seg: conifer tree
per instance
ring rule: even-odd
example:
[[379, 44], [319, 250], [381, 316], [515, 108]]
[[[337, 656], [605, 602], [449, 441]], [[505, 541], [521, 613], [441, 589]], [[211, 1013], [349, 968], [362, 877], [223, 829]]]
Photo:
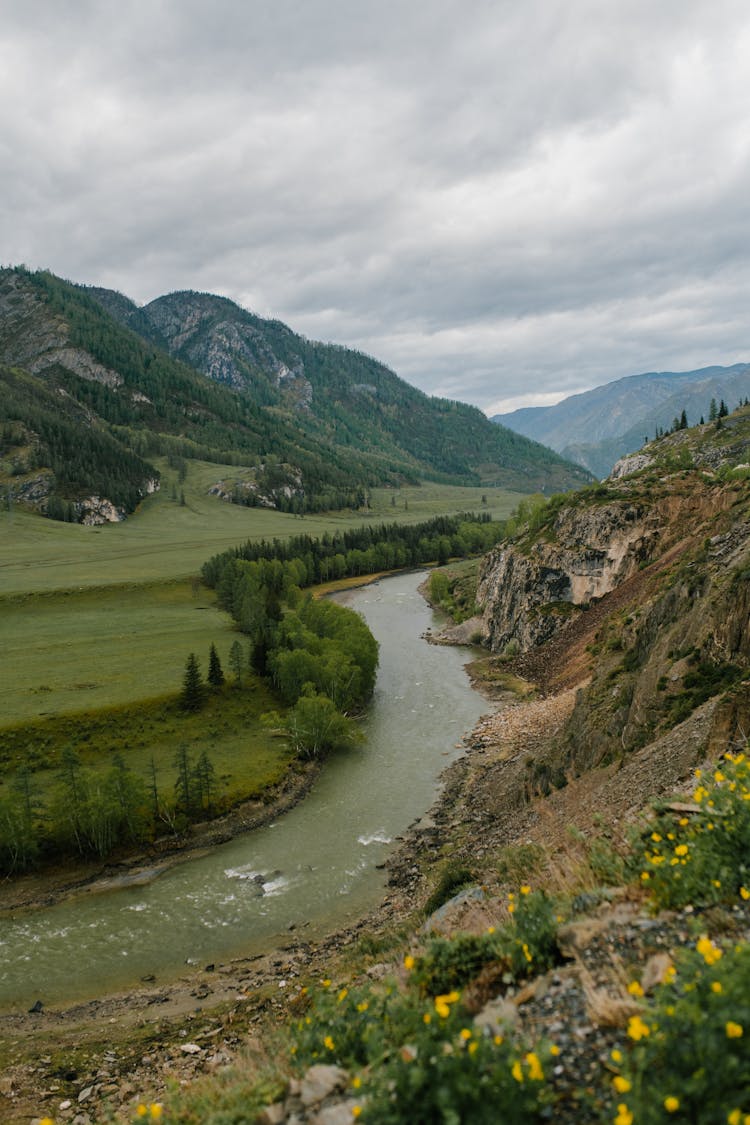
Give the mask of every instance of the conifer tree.
[[220, 688], [223, 684], [225, 679], [218, 654], [213, 642], [210, 647], [208, 672], [207, 677], [208, 682], [216, 689]]
[[238, 640], [235, 640], [231, 647], [229, 655], [229, 662], [235, 677], [235, 687], [241, 687], [241, 680], [244, 663], [243, 652], [242, 646]]
[[187, 660], [183, 680], [183, 685], [179, 700], [181, 709], [189, 711], [200, 710], [204, 702], [204, 688], [199, 665], [194, 653], [190, 653]]

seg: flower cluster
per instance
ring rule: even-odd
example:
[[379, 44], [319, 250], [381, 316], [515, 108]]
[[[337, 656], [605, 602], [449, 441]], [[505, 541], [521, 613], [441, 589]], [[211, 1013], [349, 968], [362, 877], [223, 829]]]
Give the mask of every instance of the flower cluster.
[[692, 795], [693, 805], [676, 814], [664, 813], [636, 850], [640, 880], [657, 906], [676, 907], [691, 903], [697, 905], [729, 900], [738, 897], [750, 901], [750, 760], [746, 754], [726, 755], [719, 767], [708, 773], [697, 770]]
[[317, 1061], [333, 1061], [354, 1073], [351, 1090], [356, 1091], [355, 1116], [362, 1121], [390, 1125], [407, 1120], [418, 1125], [444, 1120], [470, 1121], [485, 1125], [501, 1120], [513, 1125], [536, 1120], [548, 1093], [544, 1068], [556, 1049], [538, 1045], [532, 1049], [501, 1034], [475, 1027], [463, 1006], [460, 993], [456, 988], [425, 999], [415, 979], [417, 959], [408, 954], [403, 961], [408, 975], [406, 992], [391, 985], [360, 988], [324, 988], [314, 997], [306, 996], [307, 1010], [294, 1029], [293, 1061], [302, 1069]]
[[747, 1076], [750, 1072], [750, 946], [747, 942], [725, 949], [708, 935], [701, 936], [692, 950], [683, 951], [677, 958], [676, 971], [670, 973], [656, 991], [652, 1008], [630, 1018], [627, 1029], [627, 1051], [613, 1051], [612, 1060], [619, 1070], [612, 1082], [616, 1106], [615, 1125], [657, 1125], [675, 1114], [675, 1119], [732, 1125], [750, 1125], [750, 1089]]

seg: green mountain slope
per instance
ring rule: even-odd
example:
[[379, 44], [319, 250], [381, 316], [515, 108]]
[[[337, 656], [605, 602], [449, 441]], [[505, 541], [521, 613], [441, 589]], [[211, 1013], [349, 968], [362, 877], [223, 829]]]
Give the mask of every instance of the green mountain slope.
[[586, 479], [562, 459], [536, 443], [522, 440], [510, 430], [493, 427], [479, 409], [458, 402], [433, 398], [410, 386], [377, 360], [351, 349], [307, 340], [278, 321], [260, 319], [223, 297], [184, 291], [160, 297], [140, 310], [132, 307], [116, 312], [110, 295], [98, 289], [93, 293], [136, 329], [136, 316], [147, 319], [152, 337], [166, 340], [173, 355], [217, 381], [247, 393], [257, 402], [286, 413], [303, 432], [335, 444], [395, 459], [416, 468], [421, 475], [463, 483], [499, 484], [522, 489], [570, 487]]
[[[60, 518], [87, 519], [103, 501], [117, 509], [104, 518], [123, 518], [159, 482], [154, 460], [167, 457], [174, 465], [193, 457], [216, 465], [225, 497], [239, 502], [298, 512], [360, 506], [369, 487], [415, 483], [425, 476], [443, 482], [499, 484], [521, 490], [570, 488], [583, 481], [585, 474], [544, 448], [495, 427], [471, 407], [429, 400], [373, 361], [342, 349], [310, 344], [275, 322], [261, 322], [250, 348], [253, 317], [218, 297], [195, 298], [213, 310], [211, 327], [226, 305], [238, 321], [232, 341], [245, 340], [241, 375], [227, 368], [219, 381], [195, 368], [193, 353], [199, 342], [213, 371], [220, 351], [215, 332], [190, 332], [181, 295], [161, 299], [143, 311], [121, 294], [78, 287], [44, 271], [0, 270], [0, 386], [2, 390], [0, 486], [12, 496]], [[206, 327], [189, 298], [188, 318]], [[237, 466], [234, 481], [224, 466]]]

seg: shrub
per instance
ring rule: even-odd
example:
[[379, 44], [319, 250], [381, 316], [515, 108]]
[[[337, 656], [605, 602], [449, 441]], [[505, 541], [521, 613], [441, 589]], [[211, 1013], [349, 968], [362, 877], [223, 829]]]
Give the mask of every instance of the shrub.
[[331, 1062], [361, 1072], [353, 1077], [351, 1094], [360, 1097], [353, 1117], [380, 1125], [438, 1125], [468, 1121], [482, 1125], [503, 1121], [511, 1125], [538, 1121], [547, 1095], [543, 1072], [550, 1053], [542, 1048], [537, 1053], [499, 1035], [491, 1036], [474, 1028], [455, 990], [426, 1001], [398, 992], [392, 985], [379, 993], [370, 988], [334, 990], [328, 985], [315, 999], [303, 998], [310, 1006], [294, 1030], [293, 1060], [303, 1070], [314, 1062]]
[[686, 950], [678, 955], [675, 969], [667, 971], [667, 980], [657, 988], [652, 1008], [631, 1019], [628, 1028], [629, 1050], [622, 1062], [622, 1073], [614, 1079], [620, 1122], [634, 1121], [641, 1125], [660, 1125], [669, 1120], [699, 1122], [704, 1125], [745, 1125], [750, 1109], [748, 1079], [750, 1072], [750, 945], [745, 943], [725, 952], [704, 935], [693, 950]]
[[552, 901], [542, 892], [531, 892], [528, 887], [522, 887], [519, 896], [510, 895], [508, 907], [512, 921], [498, 929], [492, 928], [484, 935], [461, 935], [452, 939], [436, 938], [431, 941], [425, 954], [417, 958], [414, 965], [413, 980], [424, 994], [435, 995], [460, 987], [472, 980], [488, 965], [497, 965], [498, 976], [508, 984], [545, 970], [558, 961], [557, 927]]
[[711, 774], [696, 770], [697, 785], [692, 794], [696, 809], [688, 814], [666, 811], [656, 819], [648, 836], [637, 843], [634, 853], [636, 868], [655, 905], [666, 907], [679, 907], [687, 904], [702, 905], [729, 900], [739, 895], [750, 899], [750, 761], [745, 754], [728, 755]]

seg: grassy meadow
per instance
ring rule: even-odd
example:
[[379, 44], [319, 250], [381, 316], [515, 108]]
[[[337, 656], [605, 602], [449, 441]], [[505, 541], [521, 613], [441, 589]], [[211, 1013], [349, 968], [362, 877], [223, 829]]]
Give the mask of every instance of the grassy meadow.
[[208, 495], [208, 487], [223, 477], [234, 479], [242, 470], [192, 461], [183, 482], [163, 464], [162, 491], [146, 499], [137, 513], [121, 524], [89, 527], [59, 523], [16, 509], [0, 515], [0, 794], [17, 767], [30, 765], [42, 794], [52, 787], [63, 749], [73, 746], [87, 768], [106, 770], [117, 752], [145, 779], [154, 758], [164, 792], [173, 790], [176, 771], [172, 762], [179, 746], [187, 745], [192, 756], [208, 750], [227, 801], [258, 793], [282, 777], [290, 762], [286, 745], [260, 723], [259, 716], [276, 705], [263, 684], [249, 677], [242, 692], [228, 686], [197, 714], [182, 713], [176, 705], [188, 653], [195, 652], [205, 676], [210, 644], [215, 644], [229, 680], [228, 652], [239, 637], [229, 617], [217, 608], [213, 594], [197, 581], [202, 564], [214, 554], [246, 540], [308, 534], [315, 536], [368, 522], [415, 522], [461, 510], [485, 510], [497, 518], [507, 517], [521, 496], [499, 490], [436, 485], [372, 491], [369, 511], [297, 516], [231, 505]]

